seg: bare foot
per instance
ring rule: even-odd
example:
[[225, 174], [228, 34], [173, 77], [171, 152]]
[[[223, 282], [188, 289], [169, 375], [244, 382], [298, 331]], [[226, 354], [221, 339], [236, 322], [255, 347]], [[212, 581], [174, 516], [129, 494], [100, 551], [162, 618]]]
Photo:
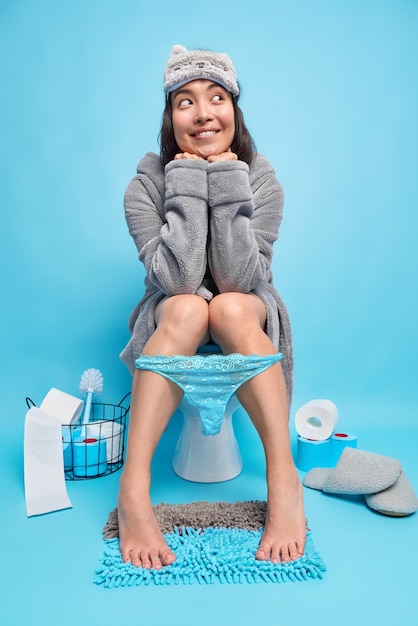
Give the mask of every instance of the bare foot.
[[124, 562], [131, 562], [133, 566], [159, 570], [164, 566], [171, 565], [177, 557], [169, 548], [165, 540], [156, 520], [149, 495], [149, 490], [130, 486], [128, 481], [121, 479], [121, 485], [118, 500], [118, 514], [120, 545], [120, 550]]
[[306, 523], [303, 502], [303, 489], [297, 473], [291, 480], [285, 483], [281, 482], [275, 486], [270, 486], [268, 500], [266, 522], [260, 544], [255, 556], [257, 560], [270, 560], [274, 562], [290, 562], [303, 556], [306, 538]]

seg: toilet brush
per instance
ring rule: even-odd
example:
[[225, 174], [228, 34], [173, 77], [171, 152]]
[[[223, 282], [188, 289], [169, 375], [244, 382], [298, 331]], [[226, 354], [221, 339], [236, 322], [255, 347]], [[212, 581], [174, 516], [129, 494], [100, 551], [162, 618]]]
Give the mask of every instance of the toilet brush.
[[87, 394], [84, 413], [82, 423], [82, 438], [84, 438], [86, 434], [86, 430], [85, 426], [89, 423], [90, 419], [91, 405], [93, 393], [101, 393], [103, 389], [103, 376], [100, 371], [94, 368], [89, 368], [83, 372], [79, 385], [80, 391], [88, 393]]

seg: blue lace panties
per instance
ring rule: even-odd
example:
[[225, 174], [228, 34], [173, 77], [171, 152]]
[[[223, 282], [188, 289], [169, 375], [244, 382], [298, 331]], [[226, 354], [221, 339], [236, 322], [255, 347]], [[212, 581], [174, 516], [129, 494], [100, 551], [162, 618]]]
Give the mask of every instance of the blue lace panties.
[[214, 435], [219, 433], [221, 428], [226, 406], [231, 397], [242, 384], [264, 371], [282, 359], [282, 353], [261, 356], [255, 355], [243, 355], [234, 353], [229, 355], [217, 354], [186, 356], [139, 356], [135, 362], [136, 368], [155, 372], [176, 383], [183, 391], [187, 400], [199, 410], [202, 423], [202, 434], [207, 435]]

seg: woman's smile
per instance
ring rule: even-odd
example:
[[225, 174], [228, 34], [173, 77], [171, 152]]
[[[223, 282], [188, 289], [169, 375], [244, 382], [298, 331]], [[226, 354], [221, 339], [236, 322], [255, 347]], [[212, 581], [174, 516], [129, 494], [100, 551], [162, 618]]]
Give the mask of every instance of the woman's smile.
[[203, 138], [210, 137], [217, 133], [219, 131], [209, 130], [203, 130], [195, 133], [191, 136]]

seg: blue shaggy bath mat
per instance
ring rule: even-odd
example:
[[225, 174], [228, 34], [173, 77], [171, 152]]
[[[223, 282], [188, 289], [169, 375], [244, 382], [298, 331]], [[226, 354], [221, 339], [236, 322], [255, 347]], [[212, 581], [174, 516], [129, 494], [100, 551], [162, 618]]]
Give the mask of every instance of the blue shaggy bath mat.
[[274, 563], [256, 560], [254, 556], [259, 544], [262, 533], [262, 523], [265, 519], [266, 503], [258, 501], [231, 503], [198, 502], [184, 505], [157, 505], [154, 510], [169, 547], [177, 556], [175, 563], [158, 570], [139, 568], [123, 562], [119, 549], [117, 525], [117, 510], [112, 511], [104, 530], [105, 546], [95, 575], [94, 582], [107, 588], [128, 586], [178, 584], [248, 583], [302, 581], [321, 579], [326, 568], [315, 547], [311, 531], [308, 530], [304, 557], [290, 563]]

